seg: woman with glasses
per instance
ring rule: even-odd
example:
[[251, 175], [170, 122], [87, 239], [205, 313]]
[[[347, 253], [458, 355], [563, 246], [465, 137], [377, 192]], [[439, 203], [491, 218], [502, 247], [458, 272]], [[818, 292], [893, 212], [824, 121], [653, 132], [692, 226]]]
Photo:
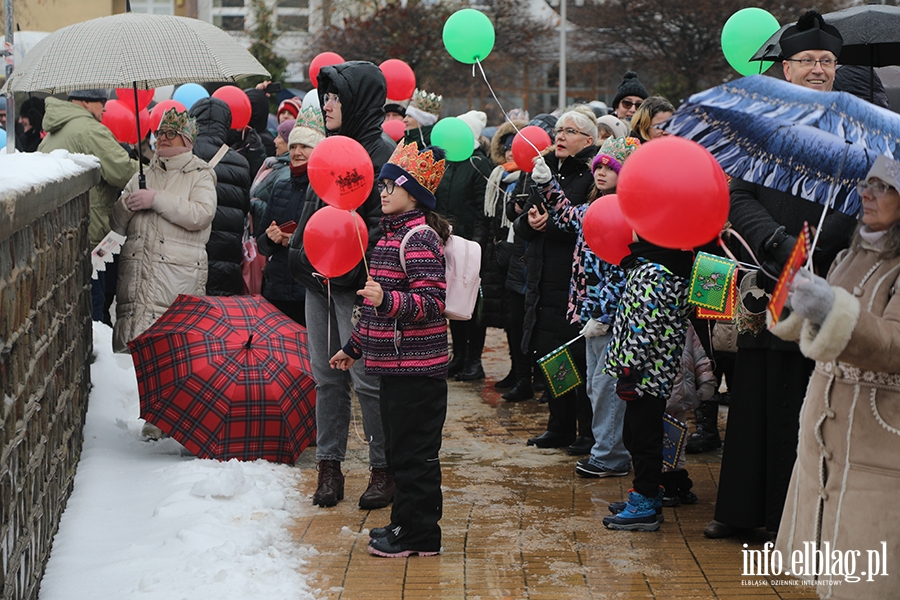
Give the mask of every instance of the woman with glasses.
[[[801, 353], [817, 362], [801, 409], [798, 450], [775, 547], [786, 557], [798, 550], [810, 554], [818, 550], [858, 550], [862, 553], [855, 570], [860, 579], [846, 587], [846, 575], [820, 575], [819, 594], [830, 593], [832, 598], [895, 598], [897, 585], [891, 576], [900, 566], [900, 522], [883, 516], [892, 514], [900, 488], [900, 356], [896, 349], [900, 342], [900, 210], [900, 163], [880, 155], [858, 188], [863, 200], [860, 221], [849, 249], [837, 256], [825, 280], [804, 269], [797, 273], [789, 294], [790, 316], [771, 329], [775, 336], [799, 342]], [[828, 585], [835, 578], [842, 586]]]
[[642, 143], [668, 135], [661, 127], [673, 114], [675, 110], [672, 104], [666, 99], [660, 96], [653, 96], [646, 99], [634, 115], [631, 122], [633, 136], [638, 138]]

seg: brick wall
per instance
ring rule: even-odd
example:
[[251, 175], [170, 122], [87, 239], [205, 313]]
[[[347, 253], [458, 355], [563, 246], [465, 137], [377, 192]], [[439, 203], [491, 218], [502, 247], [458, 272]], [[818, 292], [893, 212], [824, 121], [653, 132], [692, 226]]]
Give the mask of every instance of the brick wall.
[[97, 167], [31, 188], [0, 193], [0, 399], [0, 571], [0, 598], [36, 600], [41, 578], [59, 522], [70, 493], [83, 439], [82, 433], [90, 384], [89, 358], [92, 352], [92, 328], [90, 316], [89, 203], [87, 190], [100, 178]]

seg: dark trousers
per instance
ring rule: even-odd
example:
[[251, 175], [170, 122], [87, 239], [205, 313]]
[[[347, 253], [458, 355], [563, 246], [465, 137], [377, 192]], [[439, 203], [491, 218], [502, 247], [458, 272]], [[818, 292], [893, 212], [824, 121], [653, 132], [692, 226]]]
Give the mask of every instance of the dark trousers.
[[481, 360], [486, 338], [486, 327], [479, 315], [483, 300], [479, 297], [472, 319], [467, 321], [449, 320], [449, 327], [452, 338], [453, 359], [462, 358], [467, 364]]
[[509, 318], [506, 331], [512, 366], [512, 370], [515, 374], [517, 380], [531, 380], [534, 360], [531, 352], [527, 354], [522, 350], [522, 344], [525, 313], [525, 296], [508, 290], [503, 290], [507, 297], [507, 304], [509, 312]]
[[652, 395], [645, 395], [637, 399], [626, 402], [623, 436], [624, 445], [631, 455], [634, 471], [633, 488], [642, 495], [653, 498], [657, 496], [662, 479], [663, 424], [662, 420], [665, 410], [666, 400]]
[[269, 302], [290, 318], [302, 326], [306, 327], [305, 305], [305, 300], [295, 301], [278, 300], [268, 299]]
[[737, 527], [749, 528], [764, 527], [773, 533], [778, 530], [796, 454], [799, 426], [799, 415], [814, 363], [799, 352], [740, 348], [737, 354], [733, 385], [729, 384], [731, 395], [715, 513], [715, 520]]
[[380, 388], [381, 413], [386, 443], [386, 459], [394, 477], [396, 487], [391, 514], [391, 528], [400, 527], [400, 533], [389, 532], [390, 542], [399, 540], [404, 548], [425, 551], [438, 551], [441, 546], [441, 530], [438, 524], [442, 514], [441, 471], [438, 457], [441, 446], [443, 426], [447, 410], [447, 380], [425, 377], [403, 376], [382, 376]]
[[105, 312], [106, 288], [106, 274], [102, 271], [97, 271], [97, 279], [91, 279], [91, 286], [92, 316], [93, 321], [109, 323], [109, 319], [104, 317]]

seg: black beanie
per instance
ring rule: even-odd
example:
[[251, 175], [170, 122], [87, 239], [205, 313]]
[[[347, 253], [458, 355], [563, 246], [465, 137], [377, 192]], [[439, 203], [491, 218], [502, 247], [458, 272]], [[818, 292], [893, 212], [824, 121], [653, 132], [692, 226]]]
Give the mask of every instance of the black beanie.
[[843, 40], [841, 34], [834, 26], [826, 24], [821, 14], [815, 11], [811, 10], [803, 14], [795, 25], [788, 27], [782, 34], [779, 42], [781, 49], [781, 59], [787, 59], [800, 52], [811, 50], [823, 50], [830, 51], [838, 58], [842, 48]]
[[42, 121], [45, 110], [45, 104], [43, 98], [34, 96], [26, 99], [22, 104], [19, 111], [20, 115], [28, 119], [31, 126], [40, 131], [42, 127]]
[[612, 104], [613, 109], [617, 108], [621, 100], [628, 96], [637, 96], [645, 100], [649, 95], [648, 91], [639, 80], [636, 72], [628, 71], [624, 76], [622, 81], [619, 85]]

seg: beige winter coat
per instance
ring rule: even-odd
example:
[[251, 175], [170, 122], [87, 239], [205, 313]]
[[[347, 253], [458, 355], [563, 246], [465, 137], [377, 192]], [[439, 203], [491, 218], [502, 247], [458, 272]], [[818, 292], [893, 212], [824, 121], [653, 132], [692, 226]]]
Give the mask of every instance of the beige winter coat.
[[[900, 496], [900, 294], [900, 258], [879, 263], [875, 252], [864, 246], [858, 250], [846, 251], [837, 258], [827, 278], [835, 293], [835, 303], [820, 328], [794, 315], [772, 329], [781, 338], [799, 341], [802, 353], [817, 361], [800, 416], [798, 451], [776, 544], [788, 571], [795, 551], [810, 553], [815, 546], [832, 554], [828, 562], [833, 567], [836, 558], [842, 558], [843, 571], [855, 570], [849, 581], [844, 574], [819, 577], [823, 580], [841, 581], [839, 585], [818, 585], [820, 597], [862, 599], [897, 598], [900, 593], [900, 520], [896, 517]], [[875, 555], [883, 561], [886, 552], [886, 564], [875, 565]], [[812, 575], [797, 574], [801, 579], [812, 579]]]
[[128, 195], [138, 188], [137, 174], [128, 184], [113, 208], [111, 223], [113, 230], [127, 237], [120, 256], [113, 344], [115, 352], [128, 352], [127, 343], [145, 330], [163, 314], [179, 294], [204, 295], [207, 278], [207, 260], [206, 247], [216, 209], [215, 174], [208, 164], [188, 151], [171, 158], [154, 157], [146, 171], [147, 188], [156, 190], [152, 206], [149, 210], [133, 212], [124, 204]]

